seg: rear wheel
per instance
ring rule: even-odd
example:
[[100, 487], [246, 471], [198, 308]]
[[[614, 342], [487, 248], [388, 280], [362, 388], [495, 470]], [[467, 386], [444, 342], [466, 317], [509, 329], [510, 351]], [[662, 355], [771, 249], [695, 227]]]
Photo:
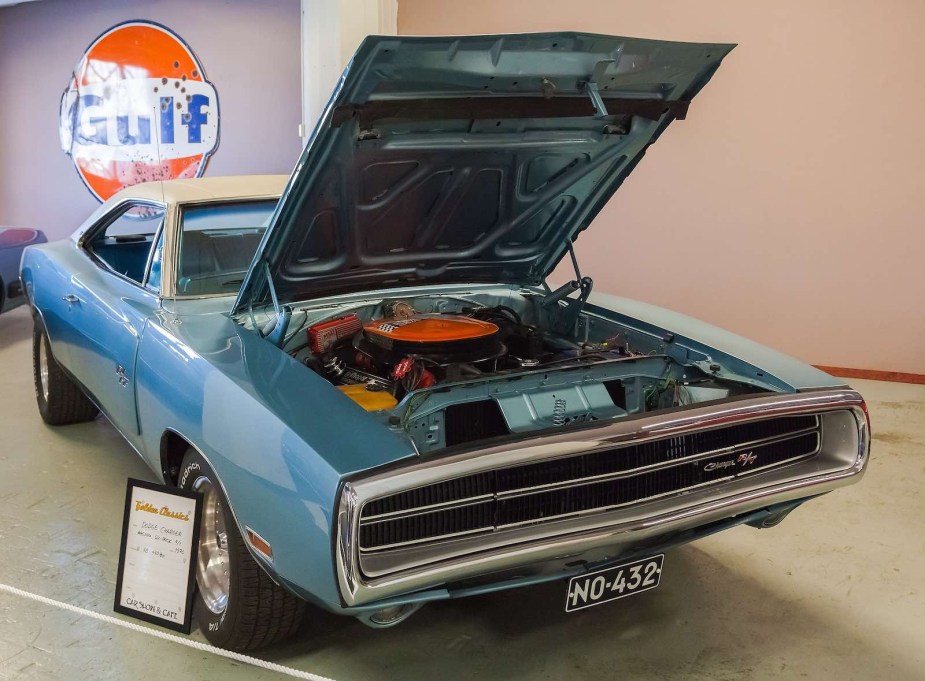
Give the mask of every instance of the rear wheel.
[[43, 327], [36, 320], [33, 337], [33, 358], [34, 380], [38, 410], [43, 420], [50, 425], [63, 425], [93, 420], [99, 413], [98, 409], [72, 380], [63, 371], [52, 354], [48, 337]]
[[196, 568], [198, 592], [193, 609], [203, 635], [216, 646], [239, 651], [252, 650], [280, 641], [294, 633], [300, 627], [306, 603], [275, 584], [250, 554], [242, 538], [214, 472], [202, 456], [191, 447], [184, 456], [179, 478], [180, 488], [200, 492], [203, 496], [203, 508]]

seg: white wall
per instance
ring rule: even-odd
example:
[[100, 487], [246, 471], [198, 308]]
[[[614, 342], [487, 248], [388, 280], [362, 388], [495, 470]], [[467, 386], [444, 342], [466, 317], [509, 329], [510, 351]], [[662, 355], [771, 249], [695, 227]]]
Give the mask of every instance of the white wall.
[[397, 0], [302, 0], [302, 55], [303, 139], [306, 141], [324, 108], [339, 77], [359, 45], [367, 35], [393, 35], [397, 33]]

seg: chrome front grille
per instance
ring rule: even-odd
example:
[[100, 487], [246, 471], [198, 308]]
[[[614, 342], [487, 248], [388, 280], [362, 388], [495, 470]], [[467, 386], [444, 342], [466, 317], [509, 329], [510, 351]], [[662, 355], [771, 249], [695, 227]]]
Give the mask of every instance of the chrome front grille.
[[603, 512], [780, 467], [816, 455], [821, 443], [820, 417], [816, 414], [800, 414], [752, 421], [590, 451], [584, 453], [477, 472], [386, 495], [366, 502], [360, 511], [358, 544], [360, 552], [371, 553], [545, 523], [554, 520]]

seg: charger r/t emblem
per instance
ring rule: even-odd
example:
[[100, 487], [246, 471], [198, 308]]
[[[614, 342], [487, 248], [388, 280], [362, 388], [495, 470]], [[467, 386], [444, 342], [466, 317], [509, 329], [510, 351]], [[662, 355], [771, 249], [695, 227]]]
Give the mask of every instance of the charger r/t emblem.
[[757, 459], [757, 455], [750, 451], [740, 454], [737, 459], [737, 463], [744, 467], [753, 464]]

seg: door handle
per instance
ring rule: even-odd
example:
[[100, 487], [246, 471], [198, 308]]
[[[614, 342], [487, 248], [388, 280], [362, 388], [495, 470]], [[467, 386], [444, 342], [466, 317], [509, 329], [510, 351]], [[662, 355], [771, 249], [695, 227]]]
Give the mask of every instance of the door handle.
[[80, 302], [79, 298], [73, 294], [68, 294], [63, 296], [63, 300], [69, 304], [74, 304]]

